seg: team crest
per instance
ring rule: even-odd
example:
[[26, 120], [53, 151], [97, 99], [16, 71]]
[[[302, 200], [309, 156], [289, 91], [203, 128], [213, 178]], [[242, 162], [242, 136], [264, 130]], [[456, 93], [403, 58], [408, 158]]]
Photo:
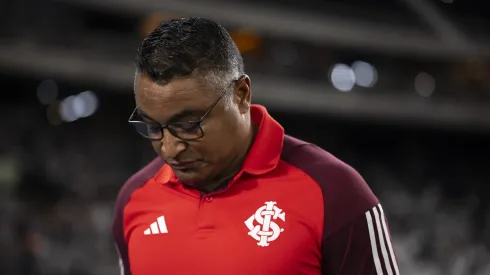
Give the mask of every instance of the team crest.
[[261, 207], [251, 216], [245, 221], [245, 224], [250, 231], [248, 233], [251, 237], [258, 241], [257, 245], [263, 247], [269, 246], [270, 242], [275, 241], [284, 230], [275, 222], [280, 220], [285, 223], [285, 217], [286, 213], [276, 206], [276, 202], [270, 201], [265, 203], [265, 205]]

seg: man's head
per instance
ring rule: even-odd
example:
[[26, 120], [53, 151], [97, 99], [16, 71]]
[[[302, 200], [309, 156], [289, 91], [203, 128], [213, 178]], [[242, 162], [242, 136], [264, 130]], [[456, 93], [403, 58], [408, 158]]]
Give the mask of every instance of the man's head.
[[[176, 174], [182, 181], [195, 184], [214, 180], [228, 175], [233, 165], [243, 157], [247, 150], [246, 145], [251, 138], [250, 105], [250, 80], [244, 73], [243, 60], [235, 44], [226, 30], [215, 22], [201, 18], [185, 18], [163, 22], [143, 41], [136, 58], [137, 68], [134, 85], [137, 110], [135, 116], [147, 123], [139, 125], [154, 132], [152, 143], [155, 150], [173, 169]], [[164, 136], [160, 138], [158, 125], [170, 125], [162, 131]]]

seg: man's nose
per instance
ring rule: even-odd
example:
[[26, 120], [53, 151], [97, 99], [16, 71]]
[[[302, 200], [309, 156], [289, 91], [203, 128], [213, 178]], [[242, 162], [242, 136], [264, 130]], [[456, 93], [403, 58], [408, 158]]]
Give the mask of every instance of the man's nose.
[[161, 150], [166, 159], [171, 159], [176, 158], [177, 155], [186, 149], [186, 145], [183, 141], [171, 134], [168, 130], [169, 129], [164, 129], [164, 133], [163, 137], [161, 141]]

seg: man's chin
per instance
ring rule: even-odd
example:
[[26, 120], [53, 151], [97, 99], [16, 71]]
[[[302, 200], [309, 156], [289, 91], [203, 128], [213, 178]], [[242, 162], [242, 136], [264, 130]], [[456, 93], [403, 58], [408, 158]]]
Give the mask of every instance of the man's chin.
[[200, 170], [201, 169], [187, 169], [183, 170], [175, 170], [174, 172], [178, 179], [183, 183], [187, 185], [193, 185], [197, 183], [202, 182], [205, 178]]

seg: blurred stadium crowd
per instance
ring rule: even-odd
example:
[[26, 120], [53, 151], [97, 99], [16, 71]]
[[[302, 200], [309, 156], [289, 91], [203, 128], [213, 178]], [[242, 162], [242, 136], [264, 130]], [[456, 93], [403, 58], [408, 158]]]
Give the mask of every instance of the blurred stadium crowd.
[[[156, 156], [146, 141], [140, 138], [125, 121], [135, 106], [131, 94], [133, 74], [132, 57], [142, 37], [161, 20], [176, 14], [207, 16], [226, 24], [244, 56], [247, 71], [252, 77], [254, 101], [265, 104], [289, 134], [317, 144], [359, 170], [381, 201], [389, 221], [402, 274], [433, 275], [490, 275], [490, 193], [488, 168], [490, 116], [489, 10], [485, 1], [469, 0], [462, 1], [318, 0], [293, 1], [289, 0], [246, 1], [240, 0], [210, 0], [214, 5], [195, 0], [128, 1], [100, 0], [7, 0], [0, 2], [0, 112], [3, 127], [0, 131], [0, 275], [93, 275], [118, 273], [117, 257], [111, 234], [113, 204], [119, 188], [129, 176]], [[88, 88], [95, 91], [78, 94]]]

